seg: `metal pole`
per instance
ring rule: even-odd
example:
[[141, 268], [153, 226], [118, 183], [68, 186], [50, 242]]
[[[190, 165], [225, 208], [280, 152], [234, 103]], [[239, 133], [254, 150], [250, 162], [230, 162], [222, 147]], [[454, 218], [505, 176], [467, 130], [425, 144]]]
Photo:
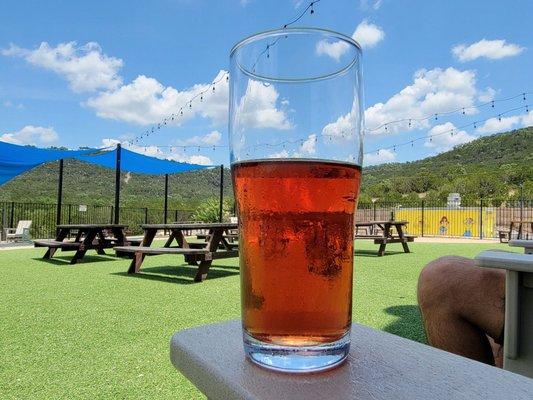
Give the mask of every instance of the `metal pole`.
[[523, 211], [524, 201], [524, 197], [523, 193], [524, 183], [522, 182], [520, 186], [520, 221], [523, 221]]
[[479, 221], [480, 231], [479, 235], [480, 239], [483, 239], [483, 198], [480, 198], [480, 208]]
[[425, 209], [425, 202], [426, 201], [422, 200], [421, 205], [421, 235], [423, 238], [424, 234], [424, 227]]
[[10, 224], [10, 227], [13, 228], [14, 222], [14, 213], [15, 203], [13, 200], [11, 203]]
[[120, 195], [120, 186], [121, 164], [121, 145], [119, 142], [116, 149], [116, 158], [115, 191], [115, 206], [114, 223], [119, 225], [120, 211], [119, 213]]
[[[60, 158], [59, 163], [59, 171], [58, 184], [57, 201], [56, 222], [56, 226], [61, 224], [62, 199], [63, 182], [64, 160]], [[58, 228], [56, 228], [56, 231], [58, 231]]]
[[222, 222], [223, 216], [223, 195], [224, 175], [224, 167], [222, 163], [220, 166], [220, 189], [219, 208], [219, 222]]
[[165, 180], [164, 199], [164, 221], [165, 225], [167, 223], [168, 211], [168, 174], [165, 174]]

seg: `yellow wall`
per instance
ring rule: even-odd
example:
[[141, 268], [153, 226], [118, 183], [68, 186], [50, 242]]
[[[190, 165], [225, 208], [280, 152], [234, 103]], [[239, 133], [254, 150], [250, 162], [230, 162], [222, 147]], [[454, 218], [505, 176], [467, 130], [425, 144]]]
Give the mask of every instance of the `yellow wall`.
[[[424, 235], [431, 236], [450, 236], [479, 237], [480, 221], [479, 222], [480, 213], [479, 208], [474, 208], [448, 209], [445, 208], [435, 209], [428, 208], [424, 209]], [[416, 235], [422, 235], [422, 217], [421, 208], [415, 209], [400, 209], [396, 210], [395, 215], [396, 220], [404, 220], [409, 221], [407, 228], [408, 233]], [[492, 237], [494, 228], [495, 212], [489, 209], [485, 209], [482, 214], [483, 224], [483, 237]]]

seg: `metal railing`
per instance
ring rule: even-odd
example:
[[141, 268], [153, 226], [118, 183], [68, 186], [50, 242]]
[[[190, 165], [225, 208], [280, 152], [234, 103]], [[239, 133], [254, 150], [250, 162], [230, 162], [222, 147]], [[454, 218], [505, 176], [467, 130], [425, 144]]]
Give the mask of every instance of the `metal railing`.
[[[356, 217], [356, 221], [387, 220], [391, 218], [408, 221], [407, 231], [411, 234], [422, 236], [497, 238], [499, 231], [509, 230], [511, 221], [533, 221], [533, 200], [508, 202], [496, 205], [489, 199], [480, 199], [474, 202], [456, 207], [449, 207], [444, 203], [422, 201], [410, 202], [387, 202], [359, 203]], [[57, 205], [49, 203], [0, 202], [0, 221], [3, 228], [15, 228], [20, 220], [32, 220], [30, 234], [32, 238], [47, 238], [55, 236], [56, 226]], [[113, 221], [114, 207], [110, 206], [62, 204], [61, 223], [65, 224], [84, 223], [108, 223]], [[120, 207], [120, 223], [128, 225], [127, 234], [142, 234], [141, 223], [164, 223], [164, 209], [148, 208]], [[166, 222], [185, 221], [194, 221], [194, 209], [168, 209]], [[529, 225], [524, 227], [524, 237], [533, 239], [533, 234]]]

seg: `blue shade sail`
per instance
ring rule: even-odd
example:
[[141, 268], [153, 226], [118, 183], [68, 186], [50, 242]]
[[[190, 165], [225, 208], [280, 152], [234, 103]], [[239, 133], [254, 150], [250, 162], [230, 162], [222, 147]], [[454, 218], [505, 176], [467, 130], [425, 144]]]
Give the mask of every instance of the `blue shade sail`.
[[[21, 146], [0, 141], [0, 185], [29, 170], [47, 162], [70, 158], [105, 167], [114, 169], [116, 164], [116, 149], [109, 151], [98, 149], [73, 150], [44, 149], [28, 146]], [[121, 148], [121, 170], [141, 174], [169, 174], [178, 173], [209, 168], [209, 166], [183, 163], [146, 156]]]

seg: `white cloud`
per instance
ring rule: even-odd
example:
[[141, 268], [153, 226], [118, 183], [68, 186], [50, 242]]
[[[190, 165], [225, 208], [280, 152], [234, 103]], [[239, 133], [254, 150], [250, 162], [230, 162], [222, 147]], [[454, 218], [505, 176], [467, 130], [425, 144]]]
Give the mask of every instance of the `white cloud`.
[[296, 9], [297, 9], [302, 5], [303, 1], [304, 0], [293, 0], [295, 10]]
[[362, 48], [370, 48], [374, 47], [385, 38], [385, 33], [382, 28], [374, 24], [370, 23], [366, 20], [363, 20], [357, 27], [353, 33], [352, 38], [360, 44]]
[[54, 47], [43, 41], [38, 48], [33, 50], [22, 48], [12, 44], [0, 52], [4, 55], [24, 58], [28, 63], [54, 72], [64, 77], [69, 83], [72, 90], [76, 92], [93, 91], [101, 89], [114, 89], [122, 83], [122, 79], [118, 73], [123, 64], [121, 59], [110, 57], [104, 54], [98, 43], [90, 42], [80, 47], [74, 42], [62, 43]]
[[506, 40], [489, 40], [483, 39], [470, 45], [462, 44], [458, 45], [452, 48], [452, 53], [459, 61], [464, 62], [471, 61], [480, 58], [485, 58], [493, 60], [499, 59], [507, 57], [515, 56], [523, 52], [525, 48], [513, 43], [506, 43]]
[[[141, 146], [124, 142], [123, 146], [131, 151], [153, 157], [187, 163], [203, 165], [213, 165], [212, 160], [208, 157], [203, 155], [197, 154], [190, 155], [180, 151], [170, 148], [169, 151], [165, 151], [158, 147], [149, 145], [145, 146]], [[102, 148], [114, 147], [122, 141], [110, 138], [106, 138], [102, 140]]]
[[10, 101], [4, 101], [3, 104], [4, 107], [8, 108], [13, 106], [12, 102]]
[[522, 116], [522, 125], [525, 127], [532, 126], [533, 124], [533, 110], [531, 111], [530, 111], [526, 114]]
[[453, 109], [465, 107], [465, 114], [475, 114], [477, 110], [467, 108], [474, 105], [479, 92], [476, 88], [476, 76], [474, 71], [467, 70], [463, 71], [450, 67], [446, 69], [437, 68], [430, 70], [423, 69], [415, 72], [412, 85], [407, 86], [384, 103], [377, 103], [365, 110], [365, 122], [368, 134], [379, 134], [425, 128], [430, 126], [428, 121], [417, 122], [413, 121], [409, 127], [409, 121], [388, 125], [376, 130], [374, 128], [394, 120], [409, 118], [422, 118]]
[[242, 129], [265, 128], [270, 128], [283, 130], [292, 129], [293, 127], [284, 111], [276, 107], [279, 95], [273, 84], [266, 86], [261, 82], [249, 79], [246, 91], [239, 101], [235, 124]]
[[434, 126], [433, 128], [429, 130], [425, 144], [426, 147], [434, 148], [438, 151], [447, 151], [458, 145], [466, 143], [476, 139], [476, 137], [467, 133], [466, 131], [457, 129], [454, 124], [450, 122], [446, 122], [446, 123]]
[[492, 101], [494, 99], [497, 92], [496, 90], [490, 87], [487, 87], [485, 90], [480, 92], [478, 96], [478, 100], [485, 103], [488, 102]]
[[303, 158], [314, 155], [316, 151], [317, 134], [311, 134], [304, 140], [302, 140], [300, 146], [292, 152], [284, 148], [280, 151], [272, 153], [267, 156], [269, 158]]
[[316, 45], [316, 55], [326, 55], [332, 58], [337, 61], [339, 61], [340, 57], [348, 51], [349, 47], [347, 43], [340, 41], [333, 42], [329, 42], [326, 40], [320, 40]]
[[370, 8], [377, 10], [382, 6], [383, 0], [369, 0], [360, 0], [359, 3], [360, 10], [361, 9], [366, 11]]
[[[366, 49], [374, 47], [385, 38], [385, 33], [380, 27], [365, 20], [363, 20], [356, 28], [352, 36], [352, 38], [360, 44], [362, 48]], [[349, 50], [349, 46], [347, 43], [340, 41], [335, 41], [331, 42], [326, 40], [319, 40], [316, 45], [315, 51], [317, 55], [326, 55], [337, 61]]]
[[285, 149], [282, 150], [278, 152], [273, 153], [269, 155], [268, 154], [268, 158], [289, 158], [289, 154], [287, 150]]
[[316, 153], [316, 144], [317, 138], [316, 134], [310, 134], [307, 139], [301, 144], [300, 151], [305, 154], [311, 155]]
[[[171, 124], [180, 124], [185, 121], [193, 118], [197, 115], [212, 119], [215, 124], [224, 124], [227, 120], [229, 85], [223, 77], [227, 72], [221, 69], [213, 81], [223, 78], [216, 86], [215, 92], [211, 91], [212, 83], [197, 84], [185, 90], [180, 91], [170, 86], [165, 87], [155, 79], [140, 74], [132, 83], [124, 85], [113, 91], [101, 93], [85, 102], [88, 107], [93, 108], [100, 117], [145, 125], [157, 123], [173, 113], [180, 116], [173, 121], [167, 121]], [[194, 95], [207, 89], [202, 100], [196, 98], [190, 108], [187, 102]], [[179, 114], [182, 107], [183, 115]]]
[[364, 156], [364, 165], [367, 166], [394, 162], [396, 159], [396, 153], [390, 150], [386, 149], [382, 149], [375, 153], [368, 154]]
[[184, 140], [179, 140], [175, 142], [179, 145], [216, 145], [221, 141], [222, 135], [219, 131], [215, 130], [202, 136], [195, 136], [188, 138]]
[[476, 129], [477, 132], [481, 134], [489, 134], [502, 132], [507, 131], [519, 126], [521, 124], [522, 118], [521, 116], [509, 116], [511, 117], [491, 118], [489, 119]]
[[24, 145], [28, 144], [33, 145], [41, 144], [42, 145], [48, 145], [58, 140], [58, 135], [54, 128], [50, 127], [45, 128], [40, 126], [27, 125], [18, 131], [10, 133], [6, 133], [0, 136], [0, 141], [2, 141], [14, 144]]

